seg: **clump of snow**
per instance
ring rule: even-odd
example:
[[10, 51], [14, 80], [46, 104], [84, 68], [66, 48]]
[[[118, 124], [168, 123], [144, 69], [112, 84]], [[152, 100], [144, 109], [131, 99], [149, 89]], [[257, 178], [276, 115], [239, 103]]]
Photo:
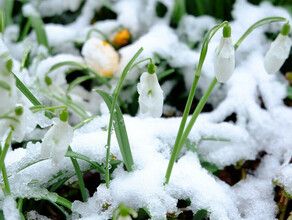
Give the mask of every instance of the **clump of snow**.
[[3, 202], [3, 211], [4, 217], [5, 219], [14, 220], [19, 220], [20, 218], [19, 210], [17, 209], [15, 200], [14, 200], [12, 196], [6, 196]]
[[25, 4], [22, 9], [23, 15], [26, 17], [39, 17], [39, 13], [38, 12], [33, 5], [29, 4]]
[[276, 176], [275, 180], [277, 183], [278, 184], [282, 185], [287, 193], [290, 195], [292, 195], [292, 164], [287, 164], [289, 165], [285, 165], [282, 169], [281, 167], [280, 173]]

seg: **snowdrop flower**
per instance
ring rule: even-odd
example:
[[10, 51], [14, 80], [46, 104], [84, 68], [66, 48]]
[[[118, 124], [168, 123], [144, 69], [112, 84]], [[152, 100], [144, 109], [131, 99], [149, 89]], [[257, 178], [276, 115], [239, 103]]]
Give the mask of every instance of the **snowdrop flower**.
[[67, 151], [68, 147], [72, 141], [73, 135], [73, 128], [67, 123], [68, 113], [69, 112], [65, 111], [64, 112], [60, 114], [60, 119], [57, 119], [53, 120], [53, 125], [48, 131], [45, 135], [42, 141], [41, 150], [41, 154], [42, 158], [47, 158], [52, 157], [52, 165], [56, 165], [62, 160], [65, 155]]
[[271, 45], [265, 56], [264, 61], [264, 66], [267, 73], [272, 74], [276, 73], [281, 67], [289, 55], [292, 42], [288, 35], [290, 30], [290, 26], [287, 22], [283, 27], [281, 32], [274, 41]]
[[0, 115], [3, 115], [14, 109], [16, 102], [16, 97], [17, 99], [16, 92], [15, 79], [11, 72], [12, 67], [13, 63], [8, 50], [2, 39], [2, 35], [0, 33], [0, 95], [1, 99], [0, 106]]
[[119, 56], [118, 54], [112, 46], [108, 43], [97, 38], [92, 37], [88, 41], [87, 40], [83, 46], [83, 47], [81, 52], [84, 57], [86, 65], [102, 76], [104, 76], [108, 77], [113, 75], [117, 70], [119, 66]]
[[143, 114], [148, 113], [149, 113], [154, 117], [159, 117], [162, 115], [163, 105], [163, 92], [160, 86], [155, 72], [155, 68], [152, 67], [156, 65], [152, 64], [148, 64], [148, 72], [144, 72], [141, 76], [140, 79], [140, 83], [137, 84], [137, 88], [139, 95], [139, 103], [140, 109]]
[[216, 77], [219, 82], [224, 83], [230, 78], [234, 70], [235, 64], [235, 52], [231, 37], [231, 29], [229, 25], [228, 25], [223, 28], [223, 37], [222, 37], [219, 45], [216, 49], [215, 54], [214, 65], [214, 69]]
[[114, 211], [113, 214], [113, 220], [132, 220], [132, 217], [129, 215], [131, 215], [135, 218], [139, 217], [138, 216], [137, 212], [134, 210], [128, 207], [122, 202]]

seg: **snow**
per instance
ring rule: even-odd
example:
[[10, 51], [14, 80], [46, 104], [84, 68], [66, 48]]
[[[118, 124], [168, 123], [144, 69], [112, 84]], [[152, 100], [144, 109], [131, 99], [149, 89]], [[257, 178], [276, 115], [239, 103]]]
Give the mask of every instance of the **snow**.
[[[187, 208], [195, 212], [201, 209], [208, 210], [210, 219], [240, 219], [275, 219], [277, 208], [274, 198], [274, 182], [282, 186], [288, 194], [292, 195], [292, 167], [289, 163], [292, 155], [291, 143], [292, 111], [282, 101], [286, 96], [287, 83], [279, 72], [269, 76], [264, 69], [264, 56], [271, 42], [265, 36], [265, 32], [280, 32], [281, 25], [272, 23], [253, 31], [240, 46], [236, 52], [236, 62], [233, 76], [224, 84], [217, 84], [208, 101], [214, 108], [211, 112], [201, 113], [190, 133], [188, 139], [197, 146], [197, 153], [187, 151], [185, 145], [174, 167], [169, 184], [164, 186], [166, 169], [182, 117], [162, 118], [124, 116], [126, 126], [134, 161], [133, 172], [126, 172], [120, 164], [113, 173], [109, 188], [103, 183], [98, 186], [93, 196], [89, 198], [88, 202], [74, 201], [72, 207], [72, 218], [78, 219], [80, 214], [83, 219], [110, 219], [114, 210], [122, 202], [136, 210], [144, 206], [149, 210], [153, 219], [165, 219], [166, 213], [179, 211], [176, 206], [178, 199], [190, 199], [191, 205]], [[85, 43], [87, 33], [94, 28], [101, 30], [110, 40], [121, 26], [129, 30], [134, 42], [118, 50], [120, 58], [119, 68], [115, 76], [119, 77], [126, 65], [140, 47], [145, 48], [137, 61], [157, 54], [168, 62], [171, 68], [180, 69], [183, 74], [187, 89], [190, 89], [200, 54], [201, 45], [194, 49], [187, 46], [187, 42], [202, 42], [204, 33], [217, 23], [214, 18], [207, 16], [196, 17], [185, 15], [176, 30], [169, 27], [168, 23], [173, 7], [172, 1], [161, 1], [169, 8], [165, 18], [154, 17], [156, 0], [147, 1], [123, 0], [112, 3], [118, 19], [101, 21], [90, 24], [93, 15], [102, 5], [99, 1], [89, 0], [84, 3], [81, 13], [75, 21], [68, 25], [56, 24], [46, 24], [45, 28], [51, 50], [38, 46], [34, 35], [30, 34], [24, 42], [14, 42], [19, 30], [15, 25], [7, 27], [0, 49], [0, 54], [7, 53], [7, 47], [13, 59], [13, 71], [45, 105], [60, 105], [60, 102], [49, 100], [38, 89], [64, 96], [67, 88], [66, 73], [73, 67], [63, 66], [49, 73], [50, 68], [59, 62], [70, 61], [86, 64], [81, 53], [74, 46], [74, 42]], [[5, 197], [1, 191], [1, 206], [7, 219], [19, 219], [14, 199], [18, 197], [35, 198], [39, 199], [44, 195], [56, 202], [57, 194], [51, 194], [45, 189], [63, 178], [71, 178], [75, 174], [70, 158], [65, 158], [55, 166], [51, 166], [51, 160], [41, 160], [41, 142], [29, 142], [25, 149], [9, 150], [5, 159], [5, 163], [11, 187], [12, 197]], [[72, 100], [87, 110], [89, 115], [97, 115], [93, 120], [75, 131], [71, 146], [73, 150], [100, 164], [105, 162], [107, 129], [109, 118], [109, 111], [96, 93], [78, 86], [69, 94]], [[232, 39], [235, 43], [243, 33], [251, 24], [267, 16], [284, 16], [291, 20], [288, 12], [267, 2], [263, 2], [258, 6], [250, 4], [245, 0], [237, 0], [232, 11], [233, 20], [229, 23], [232, 29]], [[47, 130], [34, 129], [38, 123], [42, 129], [50, 126], [52, 122], [41, 113], [32, 114], [28, 108], [32, 105], [18, 92], [11, 101], [23, 104], [24, 110], [20, 125], [15, 125], [15, 141], [35, 139], [41, 140]], [[234, 165], [243, 160], [255, 160], [262, 151], [267, 152], [256, 171], [248, 173], [247, 177], [233, 186], [228, 185], [202, 167], [198, 156], [222, 169], [227, 166]], [[82, 1], [55, 1], [43, 0], [37, 12], [29, 3], [22, 9], [27, 16], [35, 16], [39, 13], [42, 17], [61, 14], [66, 11], [76, 11]], [[206, 91], [210, 82], [214, 77], [214, 52], [219, 43], [221, 35], [221, 29], [214, 36], [210, 44], [198, 86], [198, 93]], [[19, 70], [23, 49], [27, 48], [27, 43], [32, 49], [32, 64], [29, 69]], [[128, 74], [126, 83], [134, 83], [145, 70], [146, 62], [140, 64]], [[112, 136], [111, 153], [119, 160], [123, 160], [114, 132]], [[174, 82], [166, 82], [161, 86], [166, 96], [174, 87]], [[70, 108], [70, 123], [75, 124], [80, 121]], [[90, 167], [88, 163], [78, 160], [81, 170], [85, 171]], [[47, 74], [52, 78], [53, 84], [49, 86], [44, 82]], [[237, 115], [234, 122], [225, 120], [232, 114]], [[97, 90], [112, 91], [104, 86], [97, 86]], [[102, 37], [94, 31], [91, 37], [95, 39]], [[105, 203], [111, 204], [107, 210], [102, 209]], [[122, 93], [123, 100], [131, 100], [128, 96]], [[32, 211], [29, 215], [39, 218], [38, 214]], [[111, 80], [112, 90], [118, 81]], [[164, 112], [173, 107], [164, 105]], [[36, 184], [30, 184], [31, 180], [36, 180]]]

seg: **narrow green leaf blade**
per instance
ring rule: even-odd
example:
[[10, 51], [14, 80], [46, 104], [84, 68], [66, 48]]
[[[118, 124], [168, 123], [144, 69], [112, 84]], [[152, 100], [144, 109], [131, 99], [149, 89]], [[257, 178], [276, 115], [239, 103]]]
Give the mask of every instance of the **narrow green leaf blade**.
[[104, 169], [101, 166], [101, 165], [96, 162], [94, 162], [89, 158], [83, 155], [76, 152], [71, 151], [67, 151], [66, 155], [64, 156], [67, 157], [71, 157], [83, 160], [94, 166], [99, 172], [100, 170], [100, 173], [105, 173]]
[[94, 79], [95, 77], [96, 76], [84, 75], [86, 76], [82, 76], [78, 77], [71, 82], [69, 84], [68, 89], [67, 87], [66, 93], [68, 93], [75, 87], [85, 81], [90, 79]]
[[288, 86], [287, 89], [287, 97], [290, 99], [292, 99], [292, 86]]
[[193, 220], [202, 220], [207, 216], [208, 212], [207, 210], [203, 209], [199, 210], [198, 210], [195, 215], [194, 214]]
[[43, 45], [49, 49], [49, 46], [45, 30], [43, 21], [42, 20], [40, 16], [29, 16], [28, 18], [30, 22], [32, 27], [35, 31], [37, 36], [38, 43], [41, 45]]
[[[115, 106], [114, 121], [114, 127], [117, 139], [123, 158], [124, 163], [128, 171], [132, 171], [132, 167], [134, 163], [133, 160], [129, 142], [127, 133], [122, 113], [118, 105]], [[111, 96], [107, 93], [103, 91], [99, 90], [93, 90], [96, 92], [102, 97], [106, 104], [108, 108], [109, 109], [110, 109], [112, 104], [112, 100]]]

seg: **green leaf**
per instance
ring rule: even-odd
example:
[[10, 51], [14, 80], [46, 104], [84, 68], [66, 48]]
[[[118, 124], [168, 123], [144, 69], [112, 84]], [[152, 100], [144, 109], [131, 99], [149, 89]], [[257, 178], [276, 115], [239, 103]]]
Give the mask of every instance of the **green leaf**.
[[[125, 166], [128, 171], [132, 171], [132, 167], [134, 163], [133, 160], [129, 142], [127, 133], [122, 113], [118, 105], [116, 103], [115, 108], [113, 120], [114, 122], [114, 127], [117, 139], [123, 159]], [[102, 97], [106, 104], [109, 110], [111, 108], [112, 104], [112, 97], [107, 93], [103, 91], [99, 90], [93, 90], [96, 92]]]
[[77, 67], [83, 70], [87, 71], [91, 73], [95, 76], [96, 79], [98, 79], [109, 88], [111, 88], [111, 86], [107, 80], [103, 77], [98, 74], [93, 70], [85, 65], [84, 64], [72, 61], [63, 61], [65, 62], [61, 62], [56, 64], [52, 66], [47, 74], [52, 71], [60, 67], [65, 65], [69, 65]]
[[44, 26], [44, 23], [40, 16], [28, 16], [28, 18], [32, 27], [35, 31], [36, 32], [37, 40], [40, 45], [44, 45], [45, 47], [49, 49], [48, 41], [47, 38]]
[[6, 90], [11, 91], [11, 88], [9, 84], [4, 81], [0, 80], [0, 87]]
[[292, 86], [288, 86], [287, 89], [287, 97], [290, 99], [292, 99]]
[[16, 80], [16, 85], [19, 90], [28, 98], [33, 105], [41, 105], [41, 104], [36, 98], [27, 88], [19, 79], [14, 73], [13, 73]]
[[20, 70], [21, 72], [24, 67], [28, 68], [29, 64], [30, 55], [31, 49], [30, 47], [26, 48], [25, 48], [23, 52], [22, 60], [20, 66]]
[[200, 158], [201, 166], [207, 170], [211, 173], [214, 173], [220, 169], [215, 165], [206, 161], [205, 161]]
[[5, 19], [5, 25], [6, 27], [12, 23], [12, 14], [13, 10], [14, 2], [13, 0], [4, 0], [4, 9], [5, 13], [4, 11]]
[[183, 15], [186, 13], [185, 0], [175, 0], [174, 8], [173, 11], [172, 15], [172, 19], [171, 19], [173, 24], [175, 25], [173, 26], [177, 26], [179, 23]]
[[175, 69], [168, 69], [168, 70], [158, 73], [157, 74], [158, 80], [160, 80], [175, 72]]
[[94, 162], [89, 158], [83, 155], [76, 152], [71, 151], [67, 151], [66, 155], [64, 156], [67, 157], [71, 157], [83, 160], [87, 162], [93, 166], [101, 173], [105, 173], [104, 169], [101, 166], [101, 165], [96, 162]]
[[4, 13], [1, 7], [0, 10], [0, 31], [2, 34], [3, 35], [4, 34], [5, 26]]
[[84, 75], [86, 76], [82, 76], [78, 77], [71, 82], [69, 84], [68, 89], [67, 87], [66, 93], [68, 93], [75, 87], [85, 81], [90, 79], [94, 79], [95, 77], [96, 76]]
[[207, 216], [208, 212], [207, 210], [203, 209], [199, 210], [198, 210], [195, 215], [194, 214], [193, 220], [202, 220]]

